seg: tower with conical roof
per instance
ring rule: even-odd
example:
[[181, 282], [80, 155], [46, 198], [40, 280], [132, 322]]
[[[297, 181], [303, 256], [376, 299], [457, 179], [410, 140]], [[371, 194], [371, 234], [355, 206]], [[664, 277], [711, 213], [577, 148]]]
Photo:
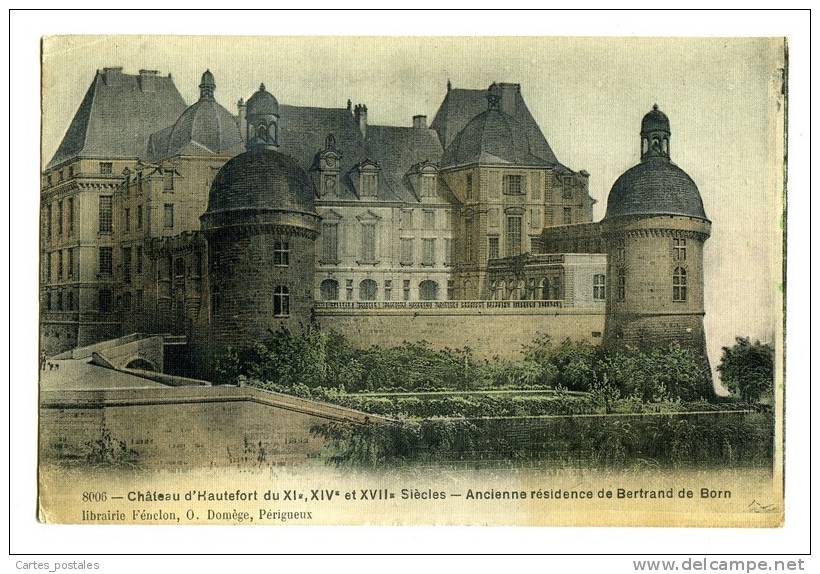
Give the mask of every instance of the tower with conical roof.
[[618, 177], [610, 192], [606, 215], [602, 222], [608, 257], [605, 343], [609, 345], [629, 345], [644, 347], [675, 342], [698, 351], [705, 359], [703, 247], [710, 234], [710, 222], [705, 213], [699, 191], [694, 181], [670, 159], [670, 122], [656, 104], [644, 117], [641, 126], [641, 162]]

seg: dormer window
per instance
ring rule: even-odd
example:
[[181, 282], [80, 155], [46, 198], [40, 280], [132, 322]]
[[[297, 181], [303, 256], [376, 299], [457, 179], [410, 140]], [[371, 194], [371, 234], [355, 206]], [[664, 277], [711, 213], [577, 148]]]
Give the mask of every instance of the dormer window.
[[421, 185], [422, 197], [435, 197], [435, 176], [429, 175], [423, 175], [421, 178]]
[[377, 194], [377, 173], [363, 173], [361, 177], [361, 195], [367, 197], [375, 197]]
[[378, 189], [378, 172], [379, 168], [377, 163], [371, 160], [365, 160], [358, 167], [359, 173], [357, 186], [360, 197], [376, 197]]

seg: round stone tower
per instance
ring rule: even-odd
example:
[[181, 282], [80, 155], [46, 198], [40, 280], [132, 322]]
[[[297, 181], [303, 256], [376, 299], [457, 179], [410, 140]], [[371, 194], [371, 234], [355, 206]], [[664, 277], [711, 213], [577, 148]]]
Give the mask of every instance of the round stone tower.
[[670, 160], [670, 127], [668, 117], [655, 106], [643, 119], [641, 129], [641, 161], [618, 178], [610, 191], [606, 215], [602, 222], [608, 257], [605, 342], [609, 345], [630, 345], [641, 347], [664, 345], [674, 341], [699, 352], [705, 359], [703, 248], [712, 226], [705, 213], [699, 191], [693, 180]]
[[[319, 218], [314, 207], [314, 188], [308, 176], [293, 158], [277, 151], [268, 129], [254, 137], [248, 137], [247, 151], [228, 161], [217, 174], [211, 186], [207, 211], [201, 216], [202, 228], [208, 243], [208, 274], [210, 310], [210, 344], [215, 353], [228, 347], [239, 348], [250, 345], [283, 327], [294, 334], [306, 330], [311, 323], [315, 240], [318, 234]], [[248, 101], [247, 112], [249, 128], [257, 124], [271, 127], [271, 113], [279, 111], [274, 98], [262, 88]], [[254, 103], [260, 103], [260, 109], [254, 108]]]

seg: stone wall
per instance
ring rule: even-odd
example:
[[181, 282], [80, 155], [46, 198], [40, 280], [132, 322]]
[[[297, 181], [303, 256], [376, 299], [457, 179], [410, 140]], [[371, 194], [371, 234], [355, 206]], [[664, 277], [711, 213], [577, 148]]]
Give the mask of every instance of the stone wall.
[[357, 424], [376, 424], [380, 419], [349, 409], [250, 388], [226, 387], [153, 388], [77, 391], [43, 391], [40, 410], [40, 452], [43, 462], [70, 463], [87, 462], [90, 458], [108, 456], [110, 462], [168, 470], [209, 467], [261, 467], [300, 463], [318, 455], [324, 443], [323, 439], [310, 432], [314, 425], [335, 421]]
[[[522, 346], [529, 343], [538, 335], [548, 334], [555, 344], [567, 338], [601, 344], [605, 320], [604, 309], [512, 308], [451, 309], [422, 308], [408, 309], [322, 309], [317, 311], [316, 318], [322, 328], [331, 329], [344, 334], [353, 345], [364, 347], [372, 345], [393, 346], [408, 342], [428, 341], [435, 348], [462, 348], [468, 345], [479, 358], [500, 357], [510, 359], [520, 358]], [[538, 305], [537, 301], [506, 302], [480, 302], [486, 305]]]

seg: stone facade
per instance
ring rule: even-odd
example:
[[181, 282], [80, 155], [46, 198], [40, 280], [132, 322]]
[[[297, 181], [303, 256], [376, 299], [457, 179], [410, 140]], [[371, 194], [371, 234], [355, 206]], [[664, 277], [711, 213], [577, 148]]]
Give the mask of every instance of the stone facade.
[[[369, 125], [366, 105], [326, 108], [282, 105], [263, 86], [233, 115], [215, 101], [216, 82], [210, 71], [202, 75], [199, 101], [186, 108], [172, 81], [145, 70], [136, 77], [108, 68], [98, 74], [55, 157], [44, 170], [41, 199], [42, 345], [47, 354], [136, 331], [186, 335], [191, 353], [209, 363], [215, 351], [252, 342], [281, 327], [297, 333], [315, 322], [344, 332], [362, 343], [432, 339], [445, 344], [448, 329], [491, 353], [492, 314], [500, 313], [516, 336], [506, 335], [505, 353], [543, 329], [555, 336], [629, 343], [676, 340], [702, 348], [703, 287], [702, 248], [710, 228], [695, 183], [669, 159], [669, 119], [656, 108], [646, 115], [641, 130], [642, 161], [614, 182], [605, 220], [593, 223], [587, 173], [561, 165], [528, 110], [519, 84], [501, 83], [479, 90], [449, 89], [431, 125], [419, 114], [409, 126]], [[506, 314], [506, 308], [527, 309], [517, 329]], [[575, 328], [570, 318], [576, 311], [587, 318]]]

